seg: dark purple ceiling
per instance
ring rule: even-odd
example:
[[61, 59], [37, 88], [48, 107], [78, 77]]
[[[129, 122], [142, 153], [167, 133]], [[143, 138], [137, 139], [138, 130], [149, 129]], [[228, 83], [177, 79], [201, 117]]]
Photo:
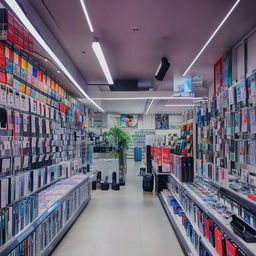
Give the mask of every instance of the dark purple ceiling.
[[[171, 79], [172, 74], [182, 74], [203, 45], [234, 3], [234, 0], [148, 0], [109, 0], [105, 1], [99, 0], [85, 0], [86, 5], [94, 28], [95, 34], [90, 32], [81, 8], [79, 0], [29, 0], [48, 25], [69, 54], [85, 78], [88, 83], [105, 83], [106, 81], [93, 52], [91, 48], [92, 37], [97, 37], [101, 42], [113, 79], [128, 78], [135, 78], [141, 80], [151, 80], [154, 74], [162, 56], [168, 56], [171, 66], [166, 79]], [[214, 47], [210, 46], [195, 67], [195, 72], [202, 68], [203, 73], [209, 73], [208, 67], [227, 49], [231, 46], [256, 23], [253, 13], [256, 6], [256, 0], [242, 0], [239, 5], [213, 43]], [[133, 26], [139, 26], [140, 32], [131, 31]], [[82, 50], [87, 51], [84, 55]], [[49, 13], [45, 7], [47, 6]]]
[[[80, 0], [28, 0], [42, 18], [71, 58], [85, 79], [89, 84], [105, 84], [106, 80], [92, 49], [91, 44], [94, 37], [98, 38], [101, 44], [109, 66], [113, 79], [137, 79], [147, 81], [152, 79], [162, 57], [167, 56], [171, 65], [165, 80], [157, 83], [157, 90], [172, 90], [173, 75], [181, 75], [186, 69], [233, 5], [236, 0], [104, 0], [84, 0], [88, 10], [95, 32], [91, 34], [80, 5]], [[255, 11], [256, 7], [256, 0], [241, 0], [238, 6], [192, 68], [189, 74], [200, 74], [204, 75], [207, 87], [212, 84], [213, 76], [213, 64], [229, 49], [233, 46], [256, 25]], [[137, 103], [138, 112], [143, 112], [145, 105]], [[91, 89], [107, 91], [107, 87], [95, 86]], [[140, 32], [131, 31], [133, 26], [139, 26]], [[108, 109], [113, 112], [117, 107], [116, 103]]]

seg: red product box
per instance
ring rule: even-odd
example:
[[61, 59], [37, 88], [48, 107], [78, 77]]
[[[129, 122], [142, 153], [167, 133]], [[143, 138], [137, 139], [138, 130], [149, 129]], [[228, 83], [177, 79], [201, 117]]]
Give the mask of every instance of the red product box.
[[18, 41], [17, 45], [22, 48], [23, 48], [23, 38], [20, 36], [18, 36]]
[[13, 50], [9, 49], [11, 48], [5, 47], [5, 57], [9, 59], [13, 62], [14, 62], [14, 54]]
[[0, 83], [6, 84], [6, 74], [2, 72], [0, 72]]
[[256, 195], [254, 194], [248, 193], [248, 198], [254, 201], [256, 201]]
[[64, 113], [65, 115], [66, 111], [66, 106], [64, 104], [60, 103], [60, 112]]
[[184, 221], [186, 217], [185, 215], [182, 215], [182, 224], [184, 227]]
[[37, 73], [37, 79], [41, 81], [42, 81], [42, 72], [38, 70]]
[[218, 228], [215, 228], [214, 237], [215, 235], [215, 248], [217, 253], [221, 256], [222, 256], [223, 249], [222, 246], [223, 248], [222, 244], [223, 234]]
[[22, 36], [23, 34], [23, 27], [18, 21], [18, 27], [17, 25], [18, 33], [18, 34]]
[[5, 47], [3, 43], [1, 41], [0, 44], [0, 55], [1, 57], [5, 56]]
[[22, 58], [19, 54], [18, 56], [18, 66], [21, 67], [22, 67]]
[[4, 56], [0, 56], [0, 68], [4, 70], [6, 69], [5, 57]]
[[207, 217], [204, 221], [205, 233], [205, 235], [208, 239], [210, 242], [210, 228], [211, 220], [208, 218]]
[[13, 43], [17, 45], [18, 43], [18, 35], [19, 34], [15, 33], [13, 35]]
[[237, 248], [227, 240], [226, 241], [226, 256], [236, 256], [237, 254]]
[[162, 153], [163, 165], [162, 172], [170, 172], [170, 148], [166, 147], [162, 148]]
[[14, 16], [13, 20], [13, 24], [15, 33], [18, 33], [18, 21]]
[[29, 34], [27, 30], [23, 27], [23, 39], [27, 41], [29, 41]]
[[12, 24], [8, 24], [8, 32], [12, 33], [12, 34], [16, 33], [14, 31], [14, 25]]
[[157, 154], [158, 165], [161, 166], [163, 165], [163, 148], [162, 147], [158, 147], [158, 156]]
[[33, 52], [33, 38], [31, 34], [29, 34], [28, 41], [29, 45], [29, 49], [27, 49], [31, 52]]
[[11, 33], [9, 30], [7, 33], [7, 40], [11, 42], [12, 43], [14, 43], [14, 33]]
[[33, 43], [29, 43], [28, 51], [31, 52], [33, 52]]
[[14, 23], [14, 17], [10, 11], [8, 11], [7, 14], [8, 21], [8, 25], [13, 25]]
[[27, 50], [29, 49], [29, 45], [28, 41], [24, 40], [23, 43], [23, 47], [26, 51]]

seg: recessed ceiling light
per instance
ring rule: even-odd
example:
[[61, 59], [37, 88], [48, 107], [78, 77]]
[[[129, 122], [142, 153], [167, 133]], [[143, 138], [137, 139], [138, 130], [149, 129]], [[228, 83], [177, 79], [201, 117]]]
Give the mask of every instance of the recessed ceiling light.
[[58, 71], [57, 69], [57, 73], [60, 73], [59, 69]]
[[183, 75], [184, 76], [186, 75], [189, 70], [190, 70], [193, 65], [197, 60], [206, 48], [223, 25], [228, 18], [232, 13], [241, 0], [237, 0], [225, 17], [213, 33], [203, 47], [195, 58], [186, 70]]
[[91, 32], [94, 32], [94, 29], [93, 29], [91, 21], [87, 10], [85, 5], [84, 0], [80, 0], [81, 5], [85, 16], [89, 27]]
[[43, 59], [46, 61], [44, 62], [48, 62], [48, 59], [47, 58]]
[[20, 20], [22, 23], [32, 35], [35, 39], [46, 51], [49, 55], [55, 62], [60, 68], [67, 77], [73, 84], [82, 95], [86, 98], [95, 106], [101, 111], [104, 112], [104, 110], [91, 99], [88, 95], [77, 82], [75, 79], [67, 69], [44, 40], [29, 20], [19, 5], [15, 0], [4, 0], [13, 11]]
[[108, 66], [105, 58], [101, 47], [99, 42], [93, 40], [92, 47], [99, 62], [105, 76], [108, 82], [108, 84], [113, 84], [113, 82]]
[[133, 32], [139, 32], [140, 30], [141, 29], [137, 26], [134, 26], [132, 29]]

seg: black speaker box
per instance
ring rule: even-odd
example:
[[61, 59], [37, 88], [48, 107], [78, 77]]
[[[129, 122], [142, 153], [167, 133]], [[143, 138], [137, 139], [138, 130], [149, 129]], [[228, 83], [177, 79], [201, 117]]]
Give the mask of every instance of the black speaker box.
[[161, 60], [160, 66], [159, 67], [155, 75], [156, 80], [162, 81], [170, 66], [170, 64], [167, 59], [168, 58], [163, 57]]

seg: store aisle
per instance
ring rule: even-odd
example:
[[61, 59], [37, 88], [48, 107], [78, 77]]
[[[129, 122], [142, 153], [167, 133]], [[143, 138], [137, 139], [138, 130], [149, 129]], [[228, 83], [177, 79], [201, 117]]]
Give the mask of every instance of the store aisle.
[[136, 176], [142, 163], [136, 163], [132, 160], [128, 160], [128, 168], [127, 185], [119, 191], [102, 191], [98, 190], [92, 192], [92, 200], [68, 233], [59, 245], [52, 256], [76, 256], [80, 255], [89, 256], [164, 256], [176, 255], [174, 256], [184, 255], [157, 196], [150, 193], [143, 193], [141, 186], [141, 178]]

